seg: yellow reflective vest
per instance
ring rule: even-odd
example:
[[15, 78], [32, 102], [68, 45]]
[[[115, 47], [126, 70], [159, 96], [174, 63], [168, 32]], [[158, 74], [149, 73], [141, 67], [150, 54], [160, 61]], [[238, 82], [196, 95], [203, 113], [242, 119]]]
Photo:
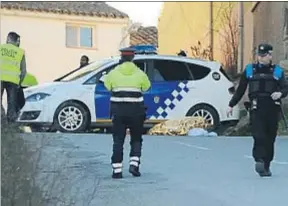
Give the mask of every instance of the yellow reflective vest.
[[3, 44], [1, 45], [0, 46], [0, 71], [1, 81], [5, 81], [17, 84], [19, 84], [20, 78], [20, 74], [21, 72], [20, 67], [22, 59], [25, 53], [24, 50], [12, 44]]
[[151, 84], [148, 78], [148, 76], [133, 63], [131, 62], [126, 62], [119, 65], [106, 76], [105, 75], [105, 79], [104, 84], [108, 91], [113, 91], [113, 89], [126, 88], [138, 89], [143, 92], [147, 91], [150, 88]]
[[151, 84], [147, 75], [141, 70], [132, 62], [124, 62], [108, 73], [104, 80], [104, 85], [107, 89], [107, 90], [111, 91], [111, 96], [110, 100], [111, 104], [110, 108], [110, 112], [112, 115], [127, 116], [138, 116], [145, 117], [145, 111], [144, 98], [142, 93], [146, 91], [150, 88]]

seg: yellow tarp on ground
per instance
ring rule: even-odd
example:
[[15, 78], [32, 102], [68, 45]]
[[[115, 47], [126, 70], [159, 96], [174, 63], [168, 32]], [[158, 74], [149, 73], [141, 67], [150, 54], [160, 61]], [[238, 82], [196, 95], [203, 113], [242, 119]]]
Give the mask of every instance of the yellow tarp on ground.
[[168, 120], [164, 122], [158, 124], [151, 128], [148, 132], [149, 135], [164, 135], [183, 136], [187, 135], [190, 130], [194, 128], [201, 128], [206, 129], [211, 126], [211, 125], [206, 122], [204, 118], [200, 117], [187, 117], [177, 120]]

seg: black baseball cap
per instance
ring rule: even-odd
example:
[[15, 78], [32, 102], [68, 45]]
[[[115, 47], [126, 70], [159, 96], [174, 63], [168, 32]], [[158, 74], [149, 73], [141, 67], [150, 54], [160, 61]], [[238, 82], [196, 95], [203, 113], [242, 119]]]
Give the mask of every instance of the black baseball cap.
[[258, 55], [260, 56], [264, 56], [269, 53], [272, 54], [273, 49], [272, 45], [268, 44], [259, 44], [258, 47]]

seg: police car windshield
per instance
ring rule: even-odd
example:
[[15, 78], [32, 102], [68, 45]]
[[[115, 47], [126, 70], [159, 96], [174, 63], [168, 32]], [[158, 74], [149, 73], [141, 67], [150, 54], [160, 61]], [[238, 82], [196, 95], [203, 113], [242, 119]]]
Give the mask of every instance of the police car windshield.
[[65, 82], [69, 81], [73, 81], [80, 78], [85, 76], [92, 72], [109, 63], [114, 60], [110, 58], [108, 59], [106, 59], [93, 62], [86, 66], [71, 74], [67, 76], [60, 80]]

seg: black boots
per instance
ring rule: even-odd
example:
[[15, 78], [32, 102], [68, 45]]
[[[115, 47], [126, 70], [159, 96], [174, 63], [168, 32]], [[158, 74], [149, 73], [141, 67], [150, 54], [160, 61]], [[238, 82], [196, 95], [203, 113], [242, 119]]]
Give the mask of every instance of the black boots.
[[112, 178], [116, 179], [120, 179], [123, 178], [122, 171], [122, 163], [112, 163], [113, 172], [112, 174]]
[[118, 173], [114, 173], [113, 171], [112, 178], [115, 179], [122, 179], [123, 177], [122, 172]]
[[130, 161], [129, 172], [135, 177], [140, 177], [141, 175], [140, 171], [139, 170], [140, 162], [140, 158], [135, 156], [134, 157], [130, 157]]
[[130, 173], [135, 177], [140, 177], [141, 175], [141, 173], [139, 171], [139, 167], [133, 166], [135, 165], [130, 165], [129, 170]]
[[[129, 169], [129, 173], [130, 173], [135, 177], [140, 177], [141, 175], [140, 170], [139, 172], [140, 158], [138, 157], [130, 157]], [[112, 163], [113, 172], [112, 174], [112, 178], [115, 179], [119, 179], [123, 178], [122, 171], [122, 163]]]
[[272, 174], [270, 170], [270, 163], [266, 163], [266, 165], [263, 160], [258, 160], [260, 161], [256, 161], [255, 168], [256, 172], [258, 173], [260, 177], [268, 177], [272, 176]]

